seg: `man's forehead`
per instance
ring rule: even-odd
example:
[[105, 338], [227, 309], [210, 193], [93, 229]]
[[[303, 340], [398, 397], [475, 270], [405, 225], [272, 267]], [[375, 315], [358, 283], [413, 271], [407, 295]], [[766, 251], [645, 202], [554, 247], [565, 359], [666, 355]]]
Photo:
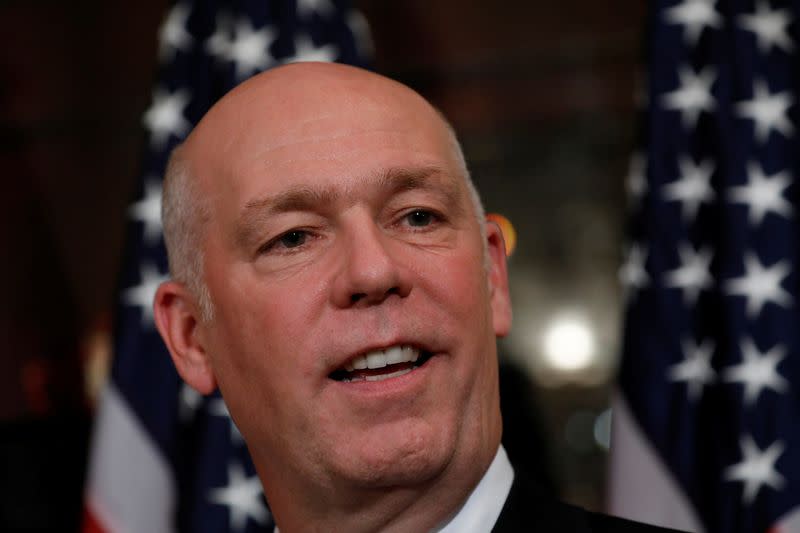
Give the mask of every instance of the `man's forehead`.
[[357, 183], [360, 178], [372, 178], [399, 170], [438, 167], [445, 169], [459, 188], [464, 178], [464, 170], [448, 126], [431, 105], [415, 92], [396, 82], [369, 72], [340, 65], [313, 64], [281, 67], [252, 78], [231, 92], [207, 114], [186, 142], [186, 158], [191, 174], [206, 197], [217, 199], [208, 203], [212, 212], [225, 211], [225, 219], [237, 218], [245, 203], [309, 185], [317, 191], [323, 190], [329, 180]]
[[319, 180], [300, 181], [249, 200], [244, 203], [242, 212], [262, 211], [281, 212], [310, 209], [320, 205], [347, 203], [352, 199], [359, 197], [361, 193], [385, 196], [412, 191], [428, 191], [437, 193], [455, 204], [461, 196], [463, 178], [453, 174], [451, 170], [440, 167], [428, 167], [413, 167], [393, 168], [374, 176], [360, 176], [351, 181], [330, 180], [326, 183]]

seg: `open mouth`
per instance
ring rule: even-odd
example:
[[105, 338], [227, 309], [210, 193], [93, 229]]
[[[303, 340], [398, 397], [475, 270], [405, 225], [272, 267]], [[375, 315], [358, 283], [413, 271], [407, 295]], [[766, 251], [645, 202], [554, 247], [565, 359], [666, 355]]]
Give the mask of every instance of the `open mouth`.
[[329, 377], [334, 380], [342, 382], [374, 381], [380, 381], [404, 375], [423, 365], [433, 354], [411, 346], [393, 346], [382, 350], [374, 350], [354, 358], [349, 361], [342, 367], [331, 373]]

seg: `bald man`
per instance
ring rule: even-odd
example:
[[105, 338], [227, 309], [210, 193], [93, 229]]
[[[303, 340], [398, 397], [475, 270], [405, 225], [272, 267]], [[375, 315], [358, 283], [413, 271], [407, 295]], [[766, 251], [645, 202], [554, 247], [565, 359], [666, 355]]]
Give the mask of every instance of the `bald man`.
[[496, 338], [509, 333], [511, 314], [503, 241], [498, 227], [487, 223], [453, 132], [428, 102], [404, 85], [362, 70], [334, 64], [298, 64], [273, 69], [242, 84], [219, 101], [172, 156], [165, 181], [163, 222], [172, 279], [159, 287], [154, 304], [157, 326], [184, 381], [205, 395], [219, 387], [251, 454], [281, 533], [320, 531], [371, 532], [606, 531], [645, 531], [643, 527], [553, 502], [515, 474], [501, 445]]

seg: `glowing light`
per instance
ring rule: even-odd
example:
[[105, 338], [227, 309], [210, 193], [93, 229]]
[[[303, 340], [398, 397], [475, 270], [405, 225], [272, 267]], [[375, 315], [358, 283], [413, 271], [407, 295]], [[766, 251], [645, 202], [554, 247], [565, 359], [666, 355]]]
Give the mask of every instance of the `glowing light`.
[[595, 356], [595, 341], [593, 332], [586, 320], [575, 316], [565, 316], [555, 319], [545, 331], [543, 337], [543, 353], [548, 362], [554, 369], [569, 372], [582, 370], [590, 366]]

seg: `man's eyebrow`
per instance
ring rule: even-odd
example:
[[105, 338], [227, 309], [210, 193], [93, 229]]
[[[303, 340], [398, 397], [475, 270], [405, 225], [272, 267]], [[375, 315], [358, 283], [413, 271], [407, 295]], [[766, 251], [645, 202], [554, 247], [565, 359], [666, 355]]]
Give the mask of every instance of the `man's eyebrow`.
[[392, 194], [408, 191], [419, 190], [431, 191], [441, 195], [447, 204], [454, 207], [461, 205], [460, 200], [462, 193], [462, 187], [459, 187], [458, 178], [452, 176], [438, 167], [424, 167], [420, 168], [402, 168], [388, 170], [381, 178], [381, 186]]
[[328, 205], [338, 199], [339, 193], [331, 188], [318, 189], [300, 186], [279, 193], [268, 197], [255, 199], [245, 204], [240, 219], [246, 219], [251, 213], [262, 214], [277, 214], [287, 212], [308, 210], [320, 205]]
[[278, 214], [295, 211], [309, 211], [321, 205], [332, 205], [340, 194], [331, 188], [316, 189], [301, 186], [266, 197], [254, 199], [245, 204], [237, 220], [236, 227], [236, 239], [239, 244], [247, 246], [254, 240], [258, 238], [257, 231], [260, 222]]

